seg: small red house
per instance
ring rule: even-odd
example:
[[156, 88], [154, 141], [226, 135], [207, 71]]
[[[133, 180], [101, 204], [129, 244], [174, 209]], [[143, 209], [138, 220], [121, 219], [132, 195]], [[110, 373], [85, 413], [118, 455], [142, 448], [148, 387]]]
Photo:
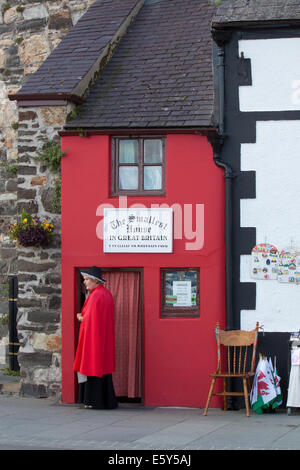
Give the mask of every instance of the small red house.
[[215, 115], [213, 63], [213, 42], [210, 29], [212, 16], [216, 8], [210, 1], [152, 0], [96, 0], [86, 13], [70, 31], [41, 67], [22, 88], [19, 100], [40, 100], [40, 104], [74, 104], [69, 119], [61, 133], [62, 149], [67, 151], [62, 161], [62, 400], [67, 403], [75, 403], [77, 386], [73, 366], [78, 334], [76, 314], [80, 309], [84, 298], [79, 270], [95, 265], [100, 266], [115, 302], [116, 346], [117, 366], [113, 378], [117, 396], [155, 406], [181, 406], [204, 407], [207, 397], [210, 373], [216, 365], [216, 343], [214, 329], [216, 322], [225, 323], [225, 270], [224, 201], [225, 185], [222, 171], [216, 164], [211, 143], [218, 134]]
[[[146, 405], [204, 406], [207, 395], [209, 374], [216, 364], [215, 322], [225, 320], [224, 297], [225, 274], [224, 219], [224, 183], [221, 170], [214, 163], [212, 148], [207, 137], [216, 133], [211, 119], [213, 94], [210, 24], [211, 6], [205, 2], [191, 1], [188, 8], [183, 1], [165, 1], [145, 3], [91, 90], [75, 118], [67, 123], [62, 134], [62, 148], [68, 151], [62, 165], [62, 253], [63, 401], [74, 401], [76, 388], [72, 366], [76, 345], [76, 313], [80, 308], [78, 292], [80, 285], [79, 269], [93, 265], [99, 266], [104, 270], [108, 288], [113, 292], [116, 308], [116, 343], [117, 365], [114, 380], [117, 395], [141, 400]], [[171, 210], [173, 225], [167, 233], [154, 231], [148, 218], [159, 219], [160, 210]], [[112, 224], [104, 236], [105, 208], [123, 210], [112, 213], [117, 225], [121, 218], [125, 226], [118, 231]], [[146, 223], [135, 224], [129, 217], [146, 218]], [[167, 237], [170, 245], [164, 248], [159, 237]], [[111, 250], [104, 249], [108, 238], [113, 241]]]

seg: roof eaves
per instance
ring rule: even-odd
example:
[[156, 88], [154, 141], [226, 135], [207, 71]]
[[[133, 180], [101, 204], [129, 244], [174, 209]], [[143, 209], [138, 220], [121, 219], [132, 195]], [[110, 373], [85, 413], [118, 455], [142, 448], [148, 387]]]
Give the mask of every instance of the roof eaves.
[[292, 19], [266, 19], [244, 20], [240, 20], [224, 21], [220, 20], [216, 21], [212, 21], [212, 29], [232, 29], [251, 28], [255, 28], [262, 27], [266, 28], [270, 27], [284, 27], [299, 26], [300, 22], [300, 18], [298, 19], [290, 18]]
[[299, 25], [300, 19], [300, 3], [296, 0], [287, 1], [285, 0], [236, 0], [222, 0], [219, 5], [212, 19], [212, 26], [215, 28], [224, 28], [241, 29], [245, 28], [262, 27], [266, 28], [271, 27], [286, 27]]
[[43, 106], [46, 105], [53, 105], [64, 104], [68, 102], [73, 103], [77, 105], [81, 104], [85, 101], [81, 97], [74, 94], [68, 93], [63, 93], [57, 92], [59, 93], [55, 93], [49, 94], [50, 93], [42, 94], [25, 94], [19, 93], [13, 94], [9, 94], [8, 97], [11, 101], [18, 101], [19, 106], [30, 106], [35, 105], [38, 103]]
[[184, 127], [182, 126], [160, 126], [159, 125], [146, 127], [141, 126], [127, 127], [90, 127], [74, 129], [62, 129], [59, 133], [60, 136], [79, 136], [88, 137], [91, 135], [130, 135], [145, 134], [143, 135], [152, 134], [187, 134], [212, 135], [216, 135], [218, 131], [217, 127], [213, 126], [197, 125]]

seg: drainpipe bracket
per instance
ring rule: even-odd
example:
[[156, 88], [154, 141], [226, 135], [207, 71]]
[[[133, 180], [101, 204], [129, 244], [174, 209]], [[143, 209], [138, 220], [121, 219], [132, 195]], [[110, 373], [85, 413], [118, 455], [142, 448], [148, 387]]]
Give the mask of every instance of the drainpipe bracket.
[[225, 135], [227, 134], [213, 134], [215, 135], [211, 135], [207, 136], [208, 141], [209, 141], [213, 148], [214, 154], [215, 154], [219, 155], [221, 151], [222, 147], [227, 136]]

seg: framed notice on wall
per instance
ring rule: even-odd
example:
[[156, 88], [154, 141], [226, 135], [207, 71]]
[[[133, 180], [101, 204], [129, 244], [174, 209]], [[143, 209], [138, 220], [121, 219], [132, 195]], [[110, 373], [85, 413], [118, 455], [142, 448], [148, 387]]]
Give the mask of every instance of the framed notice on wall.
[[162, 317], [196, 317], [200, 315], [200, 273], [199, 268], [162, 268], [161, 270], [162, 308]]
[[105, 253], [173, 253], [173, 212], [172, 208], [142, 208], [124, 209], [104, 208], [104, 233], [103, 248]]

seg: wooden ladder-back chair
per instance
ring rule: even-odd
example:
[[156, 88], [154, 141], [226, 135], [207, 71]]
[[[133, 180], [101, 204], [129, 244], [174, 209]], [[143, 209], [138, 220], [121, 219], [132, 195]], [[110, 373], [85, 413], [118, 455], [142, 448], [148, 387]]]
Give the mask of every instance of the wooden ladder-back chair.
[[[216, 324], [217, 355], [217, 369], [215, 373], [211, 374], [212, 380], [205, 409], [203, 414], [206, 416], [211, 398], [213, 396], [224, 396], [224, 411], [227, 411], [227, 396], [244, 396], [246, 409], [246, 415], [250, 417], [250, 413], [248, 397], [251, 389], [250, 378], [254, 372], [259, 324], [257, 321], [255, 329], [251, 331], [237, 330], [233, 330], [225, 331], [220, 329], [219, 323]], [[243, 392], [233, 392], [227, 391], [227, 378], [238, 378], [243, 380]], [[223, 392], [213, 393], [216, 379], [223, 379]], [[222, 364], [226, 362], [226, 371], [222, 371]], [[251, 361], [250, 369], [248, 365], [250, 357]], [[250, 351], [248, 350], [252, 348], [252, 356]], [[226, 354], [225, 358], [222, 353]]]

